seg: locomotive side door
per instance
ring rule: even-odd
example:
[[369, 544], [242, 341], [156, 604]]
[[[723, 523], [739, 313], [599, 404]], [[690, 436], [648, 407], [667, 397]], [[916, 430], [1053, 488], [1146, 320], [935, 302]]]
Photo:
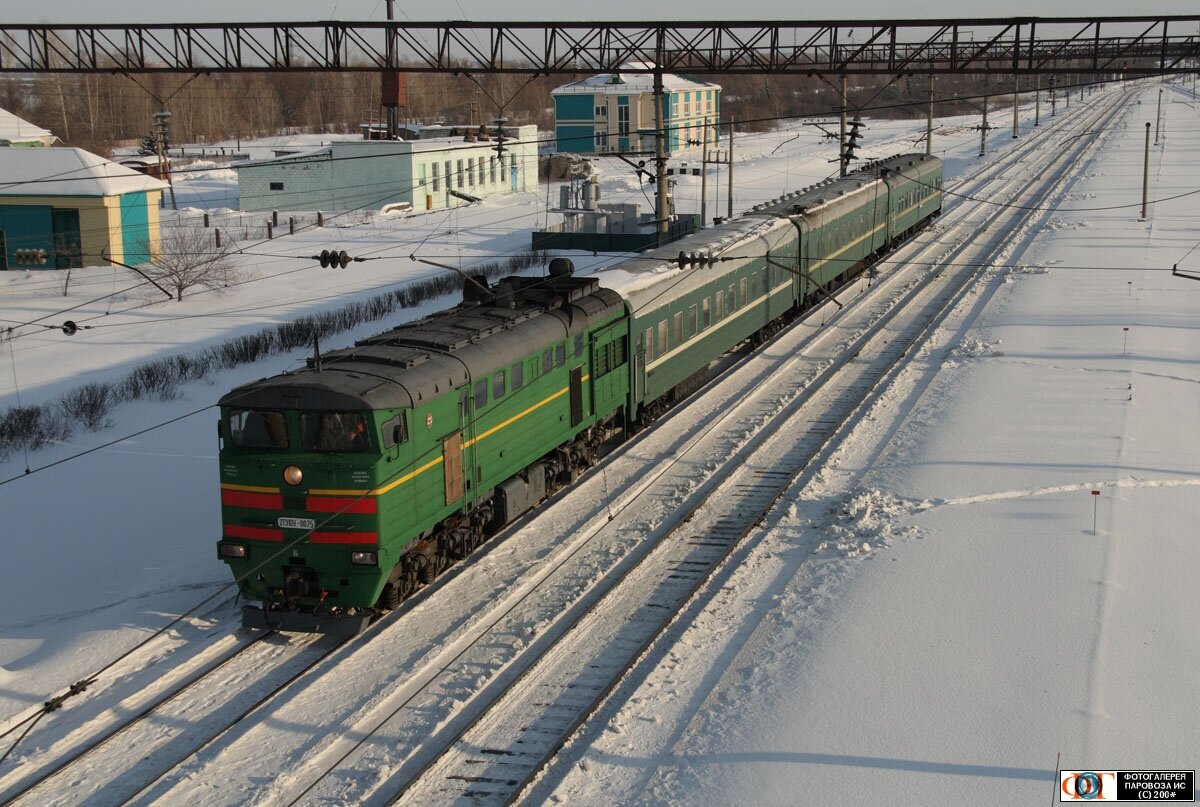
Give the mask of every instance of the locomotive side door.
[[462, 432], [456, 432], [443, 440], [443, 458], [446, 504], [451, 505], [463, 496]]
[[570, 421], [572, 429], [576, 427], [584, 420], [584, 406], [582, 380], [583, 370], [582, 365], [570, 369], [569, 391], [570, 407]]

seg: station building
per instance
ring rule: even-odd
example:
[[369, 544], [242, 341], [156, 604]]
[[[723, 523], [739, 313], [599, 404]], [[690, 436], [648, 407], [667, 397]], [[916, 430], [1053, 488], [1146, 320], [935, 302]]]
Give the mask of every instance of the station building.
[[[551, 93], [554, 103], [557, 151], [583, 154], [650, 152], [655, 151], [655, 132], [657, 124], [654, 107], [653, 76], [645, 73], [597, 75], [556, 88]], [[703, 139], [703, 126], [709, 125], [708, 140], [710, 148], [717, 142], [721, 89], [719, 85], [688, 77], [666, 74], [663, 78], [663, 105], [667, 156], [699, 150]]]
[[46, 269], [104, 265], [117, 261], [129, 264], [145, 263], [159, 247], [159, 205], [166, 183], [78, 148], [51, 147], [47, 148], [0, 148], [0, 269]]
[[243, 211], [341, 211], [378, 208], [388, 204], [409, 203], [414, 210], [439, 210], [464, 204], [477, 199], [535, 189], [538, 179], [538, 130], [534, 124], [506, 129], [502, 155], [498, 153], [496, 139], [475, 136], [397, 141], [339, 141], [314, 150], [271, 159], [237, 164], [240, 206]]

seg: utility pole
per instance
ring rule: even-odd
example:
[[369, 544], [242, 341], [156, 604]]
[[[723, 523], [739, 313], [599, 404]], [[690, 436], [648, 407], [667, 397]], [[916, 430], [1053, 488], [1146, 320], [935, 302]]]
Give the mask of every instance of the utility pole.
[[986, 152], [986, 141], [988, 125], [987, 115], [988, 111], [988, 100], [987, 90], [985, 84], [985, 93], [983, 97], [983, 110], [981, 130], [981, 139], [979, 156], [985, 156]]
[[727, 219], [732, 219], [733, 213], [734, 162], [734, 128], [736, 121], [731, 118], [729, 128], [728, 159], [729, 163], [728, 168], [728, 192]]
[[1148, 121], [1145, 125], [1146, 130], [1145, 139], [1144, 161], [1143, 184], [1142, 204], [1140, 220], [1144, 222], [1147, 218], [1148, 193], [1149, 154], [1150, 150], [1150, 129], [1151, 125]]
[[847, 161], [845, 157], [845, 151], [847, 132], [847, 101], [848, 90], [847, 77], [844, 73], [841, 78], [840, 132], [839, 149], [839, 175], [844, 177], [847, 173]]
[[[655, 118], [656, 122], [655, 137], [656, 189], [656, 208], [657, 230], [659, 234], [659, 244], [661, 245], [669, 231], [667, 193], [665, 127], [663, 77], [661, 65], [656, 65], [653, 75], [653, 98], [655, 106]], [[658, 52], [662, 52], [661, 47]]]
[[708, 123], [707, 116], [703, 117], [702, 138], [702, 146], [701, 197], [700, 224], [701, 228], [706, 228], [707, 208], [707, 176], [708, 154]]
[[1019, 127], [1018, 123], [1019, 111], [1019, 76], [1014, 75], [1013, 110], [1013, 120], [1012, 139], [1019, 139]]
[[159, 162], [160, 176], [164, 177], [168, 184], [173, 210], [178, 210], [173, 184], [168, 151], [170, 140], [170, 123], [171, 113], [165, 109], [153, 114], [158, 128], [157, 147]]
[[[398, 134], [398, 107], [400, 99], [400, 76], [394, 69], [396, 61], [395, 40], [395, 32], [389, 27], [386, 31], [386, 55], [388, 68], [381, 77], [382, 87], [382, 103], [386, 111], [387, 119], [386, 125], [387, 131], [387, 139], [394, 140]], [[386, 0], [386, 17], [389, 22], [394, 21], [394, 0]]]
[[1158, 91], [1158, 96], [1156, 116], [1155, 129], [1154, 145], [1158, 145], [1161, 120], [1161, 112], [1163, 89], [1160, 87]]
[[1034, 126], [1036, 127], [1040, 126], [1040, 74], [1035, 77], [1035, 121]]
[[927, 156], [932, 154], [933, 119], [935, 88], [935, 77], [932, 73], [930, 76], [929, 97], [927, 116], [926, 151]]

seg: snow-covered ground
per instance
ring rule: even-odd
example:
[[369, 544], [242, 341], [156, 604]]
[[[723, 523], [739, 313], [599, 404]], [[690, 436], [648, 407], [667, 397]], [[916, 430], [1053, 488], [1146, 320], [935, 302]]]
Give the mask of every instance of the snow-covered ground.
[[[1049, 799], [1057, 754], [1066, 768], [1195, 768], [1200, 738], [1192, 680], [1199, 658], [1195, 487], [1200, 481], [1196, 326], [1200, 283], [1170, 277], [1170, 267], [1196, 244], [1200, 195], [1154, 203], [1148, 223], [1138, 221], [1144, 123], [1154, 117], [1153, 86], [1126, 113], [1040, 233], [1012, 249], [1013, 269], [990, 269], [976, 296], [886, 401], [890, 414], [865, 421], [830, 467], [722, 580], [717, 596], [676, 628], [673, 645], [618, 691], [606, 730], [571, 749], [579, 765], [542, 783], [542, 795], [570, 802], [793, 803], [1012, 804]], [[227, 582], [214, 550], [219, 530], [213, 409], [0, 486], [6, 557], [0, 582], [0, 729]], [[65, 298], [56, 272], [0, 274], [0, 321], [73, 320], [96, 326], [73, 337], [26, 327], [0, 351], [0, 406], [50, 400], [81, 382], [112, 377], [140, 361], [178, 353], [356, 298], [438, 270], [410, 260], [410, 254], [464, 266], [524, 250], [529, 229], [554, 220], [545, 190], [446, 212], [299, 233], [246, 247], [245, 266], [256, 282], [174, 303], [147, 304], [135, 293], [105, 298], [137, 279], [109, 268], [76, 272]], [[829, 175], [828, 150], [806, 126], [791, 131], [738, 136], [735, 205], [739, 210]], [[133, 403], [115, 412], [111, 428], [29, 456], [33, 469], [209, 405], [236, 383], [298, 365], [298, 354], [262, 362], [186, 388], [178, 401]], [[1196, 190], [1200, 125], [1194, 105], [1167, 103], [1165, 134], [1151, 156], [1151, 199], [1163, 199]], [[951, 177], [982, 169], [974, 120], [955, 119], [935, 143]], [[179, 184], [181, 208], [235, 207], [236, 187], [223, 171]], [[872, 123], [866, 157], [922, 148], [923, 121]], [[599, 161], [606, 201], [643, 201], [647, 190], [618, 162]], [[304, 257], [331, 246], [387, 258], [330, 271]], [[1045, 148], [1057, 148], [1080, 104], [1039, 128]], [[699, 211], [699, 178], [678, 178], [677, 208]], [[27, 460], [16, 456], [0, 466], [0, 479], [22, 475]], [[988, 150], [1002, 151], [1013, 144], [1005, 128], [992, 133]], [[577, 255], [585, 270], [615, 259]], [[236, 618], [228, 607], [193, 624]], [[1022, 137], [1032, 135], [1032, 107], [1023, 111]], [[343, 341], [382, 329], [378, 322], [346, 334]], [[710, 214], [726, 195], [710, 183]], [[1200, 269], [1200, 249], [1179, 265]], [[1193, 100], [1170, 88], [1167, 100]]]

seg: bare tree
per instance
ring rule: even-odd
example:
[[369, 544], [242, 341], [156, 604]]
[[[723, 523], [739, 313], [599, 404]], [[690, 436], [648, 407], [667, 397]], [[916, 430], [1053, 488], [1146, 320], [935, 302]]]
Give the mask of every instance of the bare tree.
[[234, 257], [235, 247], [231, 241], [225, 239], [220, 247], [216, 245], [212, 230], [188, 225], [163, 227], [157, 251], [143, 244], [143, 251], [154, 256], [139, 268], [156, 283], [174, 292], [177, 300], [181, 301], [185, 292], [194, 288], [221, 289], [239, 281], [244, 273]]

